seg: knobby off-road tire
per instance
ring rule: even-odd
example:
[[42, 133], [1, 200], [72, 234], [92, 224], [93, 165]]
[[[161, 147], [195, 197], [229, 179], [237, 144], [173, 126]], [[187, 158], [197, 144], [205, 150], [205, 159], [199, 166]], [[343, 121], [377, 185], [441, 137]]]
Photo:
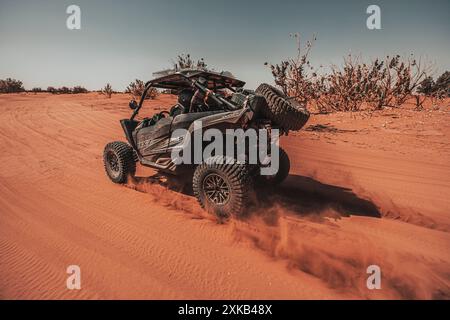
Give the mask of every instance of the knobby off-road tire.
[[306, 108], [291, 100], [278, 89], [268, 84], [263, 83], [256, 89], [256, 93], [265, 97], [267, 103], [267, 107], [263, 108], [261, 112], [263, 116], [269, 119], [286, 131], [292, 130], [296, 131], [301, 129], [305, 125], [309, 118], [309, 113]]
[[127, 143], [116, 141], [107, 144], [104, 149], [103, 156], [104, 165], [106, 173], [111, 180], [115, 183], [126, 183], [128, 175], [134, 175], [136, 170], [136, 163], [134, 157], [134, 150]]
[[279, 167], [277, 173], [274, 175], [260, 175], [256, 178], [258, 183], [263, 183], [271, 185], [277, 185], [281, 183], [288, 177], [290, 169], [290, 161], [288, 156], [284, 149], [280, 148], [279, 149]]
[[243, 215], [249, 204], [249, 193], [251, 189], [251, 179], [249, 171], [246, 165], [242, 164], [226, 164], [219, 155], [206, 160], [203, 164], [197, 166], [193, 176], [193, 191], [200, 205], [208, 212], [214, 214], [220, 219], [227, 218], [231, 216], [238, 217]]

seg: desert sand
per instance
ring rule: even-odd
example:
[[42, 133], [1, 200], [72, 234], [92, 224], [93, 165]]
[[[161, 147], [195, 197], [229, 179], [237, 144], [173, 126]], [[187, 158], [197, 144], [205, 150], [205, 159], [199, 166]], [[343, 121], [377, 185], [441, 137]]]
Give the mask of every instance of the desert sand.
[[[5, 299], [260, 299], [450, 299], [450, 110], [448, 101], [439, 107], [417, 112], [408, 107], [374, 113], [314, 115], [302, 131], [282, 138], [281, 143], [291, 158], [291, 176], [278, 188], [265, 187], [256, 190], [259, 207], [253, 208], [249, 218], [220, 224], [200, 209], [192, 195], [183, 192], [180, 181], [155, 174], [151, 169], [138, 167], [137, 176], [125, 186], [115, 185], [105, 175], [102, 162], [103, 147], [108, 141], [125, 140], [118, 120], [129, 116], [128, 96], [119, 94], [110, 99], [96, 93], [73, 95], [23, 94], [0, 95], [0, 298]], [[366, 268], [373, 264], [380, 266], [382, 274], [381, 290], [368, 290]], [[148, 102], [141, 114], [149, 116], [156, 110], [167, 108], [175, 99], [169, 95], [160, 95], [157, 100]], [[68, 265], [79, 265], [81, 269], [81, 290], [67, 290]]]

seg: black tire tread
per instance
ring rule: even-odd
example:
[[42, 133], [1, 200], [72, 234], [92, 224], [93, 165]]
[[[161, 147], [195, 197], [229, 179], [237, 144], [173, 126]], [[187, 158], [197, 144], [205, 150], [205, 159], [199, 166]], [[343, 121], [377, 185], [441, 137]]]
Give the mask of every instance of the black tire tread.
[[309, 118], [309, 113], [305, 107], [291, 103], [285, 95], [278, 89], [268, 84], [264, 83], [256, 88], [256, 93], [264, 96], [267, 102], [267, 107], [261, 110], [263, 116], [271, 120], [286, 131], [292, 130], [297, 131], [301, 129], [305, 125]]
[[231, 192], [233, 195], [231, 206], [228, 212], [224, 213], [212, 212], [221, 217], [225, 217], [234, 216], [238, 217], [243, 215], [248, 205], [249, 195], [251, 188], [251, 177], [247, 167], [245, 164], [234, 164], [220, 163], [222, 156], [216, 156], [206, 160], [204, 163], [197, 166], [193, 176], [193, 188], [194, 194], [202, 208], [208, 210], [201, 194], [202, 182], [202, 178], [206, 173], [207, 171], [216, 170], [221, 172], [226, 175], [231, 183]]
[[[128, 175], [134, 175], [136, 170], [136, 163], [133, 148], [128, 144], [124, 142], [120, 141], [115, 141], [109, 143], [105, 146], [103, 156], [105, 172], [112, 181], [116, 183], [126, 183]], [[109, 175], [106, 162], [106, 155], [108, 151], [113, 151], [117, 156], [119, 160], [120, 169], [120, 173], [117, 178], [115, 178]]]

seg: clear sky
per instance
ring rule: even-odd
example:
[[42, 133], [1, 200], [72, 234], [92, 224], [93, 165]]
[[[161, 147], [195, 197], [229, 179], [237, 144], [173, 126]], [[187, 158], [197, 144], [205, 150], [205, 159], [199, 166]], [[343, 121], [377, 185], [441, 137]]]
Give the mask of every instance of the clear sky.
[[[264, 62], [277, 62], [296, 53], [295, 41], [288, 34], [298, 32], [305, 39], [316, 33], [318, 38], [311, 54], [311, 61], [316, 65], [340, 64], [343, 56], [349, 53], [360, 54], [368, 59], [389, 54], [407, 55], [411, 53], [435, 63], [437, 74], [450, 69], [450, 0], [406, 1], [345, 0], [341, 1], [312, 0], [308, 1], [262, 0], [257, 1], [243, 0], [130, 0], [126, 1], [106, 0], [0, 0], [0, 78], [12, 77], [22, 80], [26, 88], [35, 87], [83, 85], [89, 89], [99, 89], [109, 81], [115, 90], [124, 90], [127, 84], [135, 78], [149, 80], [154, 72], [171, 66], [171, 62], [179, 53], [188, 52], [195, 57], [204, 57], [207, 63], [218, 71], [228, 70], [248, 83], [250, 89], [262, 82], [271, 81], [271, 74]], [[81, 7], [81, 30], [69, 30], [66, 26], [66, 9], [71, 3]], [[371, 3], [381, 7], [381, 30], [369, 30], [366, 26], [366, 9]]]

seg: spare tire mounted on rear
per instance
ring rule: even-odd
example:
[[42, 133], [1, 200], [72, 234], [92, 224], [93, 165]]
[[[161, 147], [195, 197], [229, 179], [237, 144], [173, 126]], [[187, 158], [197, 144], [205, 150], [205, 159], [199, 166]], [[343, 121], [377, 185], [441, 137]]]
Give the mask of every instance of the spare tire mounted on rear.
[[261, 110], [263, 116], [271, 120], [282, 129], [287, 132], [287, 131], [292, 130], [296, 131], [301, 129], [305, 125], [309, 118], [309, 113], [306, 109], [306, 107], [291, 99], [278, 89], [268, 84], [262, 84], [256, 89], [256, 93], [262, 95], [266, 99], [267, 103], [266, 107]]

